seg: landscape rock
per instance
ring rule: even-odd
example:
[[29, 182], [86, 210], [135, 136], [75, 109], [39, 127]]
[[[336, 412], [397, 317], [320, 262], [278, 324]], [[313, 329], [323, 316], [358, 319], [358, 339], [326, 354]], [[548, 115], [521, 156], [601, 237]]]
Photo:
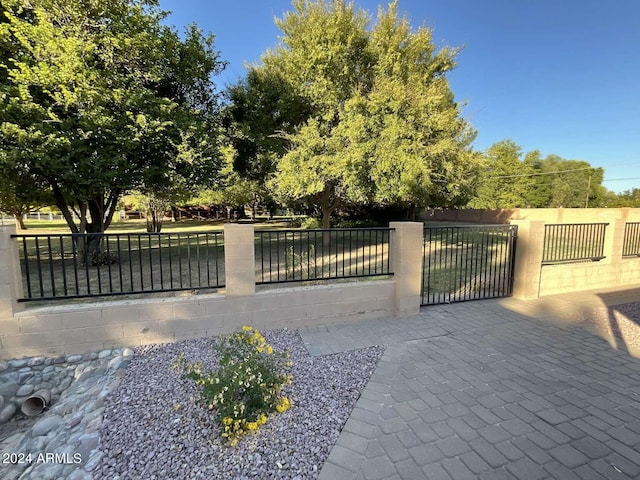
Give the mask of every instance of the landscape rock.
[[0, 410], [0, 423], [4, 423], [11, 419], [17, 410], [17, 407], [12, 403], [10, 403], [6, 405]]
[[46, 435], [53, 429], [60, 425], [62, 422], [62, 417], [58, 415], [49, 415], [44, 418], [36, 423], [31, 430], [31, 436], [36, 437]]

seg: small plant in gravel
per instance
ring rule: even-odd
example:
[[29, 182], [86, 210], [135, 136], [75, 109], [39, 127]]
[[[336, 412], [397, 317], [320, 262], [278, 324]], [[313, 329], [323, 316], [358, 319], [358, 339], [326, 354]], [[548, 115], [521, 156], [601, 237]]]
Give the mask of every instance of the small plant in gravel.
[[275, 412], [282, 413], [292, 406], [291, 401], [285, 396], [280, 396], [282, 387], [292, 381], [290, 357], [288, 353], [276, 352], [265, 340], [260, 332], [248, 326], [243, 326], [241, 331], [223, 338], [216, 348], [219, 356], [219, 365], [216, 371], [204, 371], [200, 362], [188, 363], [183, 354], [179, 355], [174, 364], [174, 368], [182, 369], [184, 377], [194, 380], [202, 389], [200, 402], [210, 410], [214, 410], [220, 424], [222, 436], [228, 439], [230, 445], [235, 446], [242, 435], [256, 430], [267, 421], [269, 415]]

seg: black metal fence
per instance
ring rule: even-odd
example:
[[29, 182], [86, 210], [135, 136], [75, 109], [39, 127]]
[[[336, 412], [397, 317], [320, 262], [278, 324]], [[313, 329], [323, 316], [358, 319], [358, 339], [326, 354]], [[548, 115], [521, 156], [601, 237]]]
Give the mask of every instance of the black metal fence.
[[422, 305], [447, 303], [478, 299], [511, 296], [513, 289], [514, 260], [517, 232], [517, 226], [476, 226], [424, 227]]
[[624, 240], [623, 245], [623, 250], [622, 257], [640, 256], [640, 222], [630, 222], [625, 224]]
[[608, 223], [589, 223], [585, 224], [545, 224], [543, 255], [542, 264], [549, 264], [584, 261], [598, 261], [604, 258], [604, 250], [605, 234]]
[[331, 279], [392, 275], [389, 262], [389, 244], [390, 228], [362, 228], [358, 229], [333, 229], [256, 231], [255, 238], [256, 284], [279, 283]]
[[224, 245], [222, 232], [184, 232], [176, 233], [77, 234], [12, 235], [18, 242], [21, 252], [21, 265], [24, 288], [23, 296], [19, 301], [53, 300], [57, 299], [188, 290], [208, 288], [219, 288], [224, 286]]

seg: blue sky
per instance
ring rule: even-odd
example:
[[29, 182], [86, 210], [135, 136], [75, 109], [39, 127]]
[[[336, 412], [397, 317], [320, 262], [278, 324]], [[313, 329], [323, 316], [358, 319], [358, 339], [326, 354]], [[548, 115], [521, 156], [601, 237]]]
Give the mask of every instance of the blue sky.
[[[539, 149], [543, 155], [553, 153], [569, 159], [586, 160], [593, 166], [605, 168], [605, 186], [616, 192], [640, 186], [640, 11], [640, 2], [632, 0], [401, 0], [399, 6], [415, 27], [425, 25], [433, 29], [433, 38], [436, 45], [463, 46], [456, 70], [448, 77], [457, 100], [469, 102], [463, 113], [479, 133], [474, 147], [481, 150], [502, 139], [512, 139], [526, 151]], [[173, 12], [166, 22], [181, 27], [195, 21], [204, 31], [216, 34], [216, 47], [230, 66], [217, 80], [222, 87], [243, 77], [245, 62], [257, 62], [264, 51], [277, 43], [280, 32], [272, 20], [291, 8], [291, 0], [160, 0], [161, 7]], [[374, 14], [381, 3], [373, 0], [356, 0], [354, 4]]]

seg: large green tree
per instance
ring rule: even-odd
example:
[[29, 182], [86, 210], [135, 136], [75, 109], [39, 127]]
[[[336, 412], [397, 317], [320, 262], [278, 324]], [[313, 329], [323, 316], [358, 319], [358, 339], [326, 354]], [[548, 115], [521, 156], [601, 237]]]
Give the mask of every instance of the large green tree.
[[291, 124], [297, 128], [281, 131], [279, 136], [285, 139], [286, 152], [277, 159], [275, 173], [269, 185], [277, 198], [285, 204], [304, 201], [322, 213], [323, 227], [328, 227], [332, 213], [342, 205], [369, 203], [403, 205], [413, 211], [416, 206], [465, 203], [472, 185], [475, 156], [469, 148], [474, 133], [460, 116], [460, 107], [454, 100], [445, 75], [453, 68], [456, 50], [445, 48], [437, 51], [431, 40], [431, 33], [426, 27], [413, 31], [408, 21], [397, 15], [397, 1], [379, 12], [377, 22], [369, 29], [370, 15], [344, 0], [313, 1], [295, 0], [294, 9], [276, 22], [283, 33], [280, 44], [263, 55], [261, 65], [253, 66], [250, 72], [270, 72], [280, 83], [282, 91], [302, 106]]
[[225, 151], [226, 166], [222, 169], [222, 179], [219, 192], [223, 203], [243, 214], [244, 208], [239, 201], [251, 204], [254, 214], [257, 204], [267, 205], [271, 211], [276, 206], [273, 197], [266, 183], [275, 171], [277, 161], [287, 150], [290, 144], [285, 135], [293, 133], [298, 126], [308, 118], [311, 109], [305, 100], [297, 95], [277, 72], [262, 68], [249, 67], [246, 78], [228, 88], [226, 94], [228, 103], [223, 113], [223, 119], [227, 147]]
[[[188, 27], [182, 39], [173, 28], [161, 24], [167, 13], [159, 10], [156, 0], [3, 0], [0, 12], [0, 45], [6, 53], [0, 60], [0, 137], [6, 152], [0, 161], [26, 166], [28, 175], [48, 187], [73, 233], [102, 232], [109, 226], [119, 198], [123, 193], [133, 189], [162, 190], [171, 184], [176, 175], [186, 179], [209, 178], [218, 168], [216, 133], [217, 100], [211, 77], [224, 67], [213, 47], [213, 36], [205, 36], [194, 26]], [[77, 214], [80, 222], [74, 223], [72, 212]]]
[[470, 203], [471, 208], [516, 208], [528, 206], [528, 198], [534, 181], [532, 175], [534, 171], [531, 163], [535, 160], [528, 156], [529, 161], [523, 161], [521, 147], [511, 140], [502, 140], [489, 147], [483, 154], [483, 168], [479, 171], [477, 193]]
[[603, 206], [606, 194], [606, 190], [602, 185], [605, 170], [601, 168], [593, 168], [588, 162], [576, 160], [567, 160], [557, 155], [551, 154], [546, 157], [540, 162], [536, 171], [536, 176], [533, 191], [546, 192], [546, 199], [542, 198], [543, 203], [533, 204], [532, 207], [552, 207], [579, 208]]

